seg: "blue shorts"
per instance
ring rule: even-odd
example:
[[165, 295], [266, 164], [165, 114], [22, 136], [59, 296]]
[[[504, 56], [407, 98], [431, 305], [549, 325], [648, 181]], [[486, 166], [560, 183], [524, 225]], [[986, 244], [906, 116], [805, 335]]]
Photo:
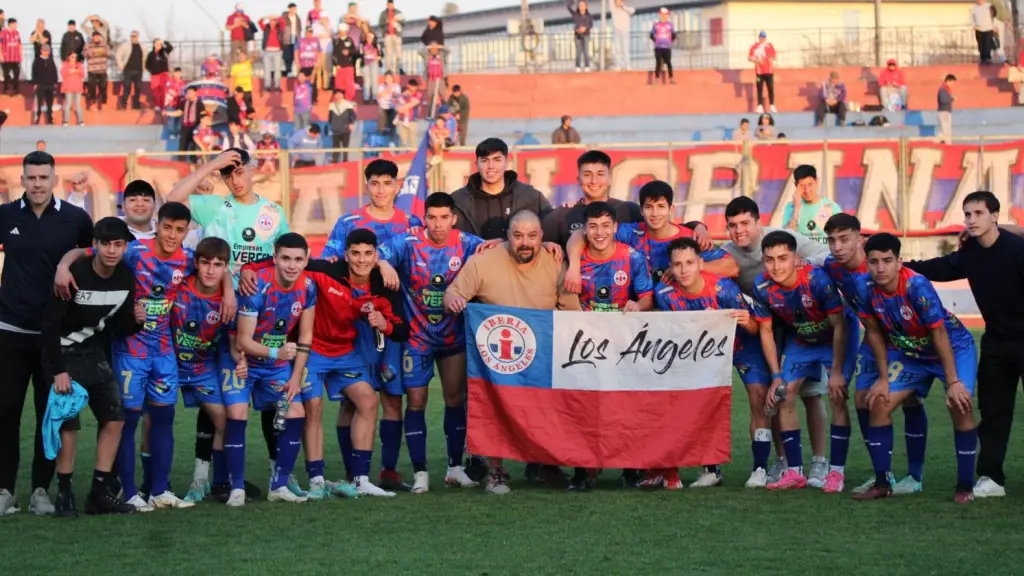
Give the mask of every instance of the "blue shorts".
[[178, 377], [178, 366], [174, 355], [140, 358], [136, 358], [114, 353], [113, 358], [113, 366], [122, 395], [122, 404], [125, 409], [139, 409], [147, 402], [155, 404], [174, 405], [177, 401]]
[[284, 397], [284, 387], [292, 374], [292, 369], [291, 365], [278, 366], [248, 366], [248, 377], [244, 379], [231, 378], [231, 385], [222, 387], [222, 396], [225, 406], [249, 403], [251, 397], [254, 409], [261, 411], [273, 409], [278, 401]]
[[[887, 355], [888, 365], [888, 377], [891, 393], [909, 390], [913, 390], [919, 398], [925, 398], [929, 391], [934, 380], [939, 379], [945, 383], [945, 375], [939, 360], [935, 359], [924, 360], [919, 358], [910, 357], [901, 351], [889, 350]], [[953, 352], [957, 375], [971, 396], [973, 396], [977, 378], [977, 358], [973, 342], [969, 346]]]
[[879, 377], [877, 364], [874, 354], [866, 341], [860, 345], [857, 356], [857, 362], [854, 377], [856, 382], [855, 391], [864, 391], [869, 389]]
[[306, 393], [307, 381], [313, 397], [320, 397], [326, 388], [328, 398], [333, 401], [343, 401], [345, 397], [343, 391], [351, 385], [362, 382], [370, 383], [372, 378], [370, 367], [366, 365], [361, 355], [355, 350], [337, 357], [327, 357], [311, 351], [307, 364], [308, 378], [303, 378], [303, 400], [306, 401]]
[[[218, 371], [214, 371], [198, 376], [188, 374], [179, 374], [179, 385], [184, 403], [187, 408], [194, 408], [204, 404], [222, 405], [222, 399], [220, 389], [221, 383], [218, 379]], [[232, 377], [230, 371], [226, 378]]]
[[[820, 379], [822, 370], [831, 370], [833, 361], [833, 347], [831, 343], [816, 345], [801, 343], [790, 337], [786, 343], [783, 354], [781, 370], [783, 380], [788, 383], [794, 382], [801, 379], [816, 380]], [[859, 338], [852, 338], [848, 335], [845, 357], [842, 368], [843, 374], [848, 384], [854, 373], [857, 362], [857, 351], [859, 344]], [[859, 324], [856, 331], [859, 337]]]
[[746, 351], [734, 354], [733, 364], [742, 381], [746, 386], [755, 385], [769, 386], [771, 383], [771, 373], [763, 356], [758, 349], [757, 351]]
[[407, 345], [403, 346], [402, 361], [402, 385], [405, 390], [425, 387], [429, 385], [435, 374], [435, 360], [459, 354], [465, 353], [465, 342], [443, 347], [432, 347], [427, 350], [417, 350]]
[[381, 391], [392, 396], [402, 396], [404, 392], [401, 369], [403, 350], [404, 346], [400, 343], [385, 339], [385, 347], [378, 364], [370, 367], [370, 382], [376, 391]]

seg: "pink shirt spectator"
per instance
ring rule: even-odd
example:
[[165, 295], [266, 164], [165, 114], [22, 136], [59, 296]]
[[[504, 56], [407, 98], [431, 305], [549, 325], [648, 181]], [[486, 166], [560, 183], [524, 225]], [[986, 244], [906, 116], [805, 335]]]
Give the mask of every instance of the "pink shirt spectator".
[[315, 37], [304, 37], [299, 40], [298, 49], [299, 57], [298, 55], [299, 63], [301, 68], [312, 68], [316, 65], [321, 49], [319, 39]]
[[185, 88], [186, 82], [182, 79], [176, 79], [172, 77], [166, 82], [165, 89], [165, 98], [164, 107], [175, 109], [179, 107]]
[[311, 111], [312, 107], [312, 87], [308, 81], [301, 83], [296, 82], [294, 90], [294, 103], [293, 105], [295, 113], [307, 113]]
[[84, 81], [85, 71], [82, 63], [66, 61], [61, 68], [61, 76], [62, 80], [61, 87], [61, 93], [66, 94], [84, 93]]
[[438, 54], [434, 55], [429, 55], [427, 63], [427, 77], [428, 81], [442, 80], [444, 73], [443, 58]]
[[205, 79], [219, 78], [220, 76], [223, 65], [218, 59], [206, 59], [201, 67], [201, 73]]
[[0, 52], [2, 52], [3, 61], [9, 63], [20, 63], [22, 60], [22, 42], [18, 31], [5, 28], [0, 33]]

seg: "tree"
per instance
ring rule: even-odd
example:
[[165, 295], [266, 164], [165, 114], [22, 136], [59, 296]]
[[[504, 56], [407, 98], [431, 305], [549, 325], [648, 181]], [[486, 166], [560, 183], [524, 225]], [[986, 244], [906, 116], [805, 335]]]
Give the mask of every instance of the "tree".
[[453, 2], [447, 2], [444, 6], [442, 10], [442, 16], [445, 17], [455, 15], [460, 12], [459, 6]]

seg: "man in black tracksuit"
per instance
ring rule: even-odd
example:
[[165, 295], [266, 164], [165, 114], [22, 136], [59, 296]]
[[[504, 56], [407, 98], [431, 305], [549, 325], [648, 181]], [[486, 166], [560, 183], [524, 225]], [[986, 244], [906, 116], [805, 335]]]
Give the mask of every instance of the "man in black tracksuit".
[[57, 68], [53, 59], [51, 46], [45, 43], [41, 49], [39, 57], [33, 61], [32, 72], [32, 81], [35, 87], [35, 107], [34, 124], [40, 124], [45, 109], [46, 124], [53, 125], [53, 106], [58, 80]]

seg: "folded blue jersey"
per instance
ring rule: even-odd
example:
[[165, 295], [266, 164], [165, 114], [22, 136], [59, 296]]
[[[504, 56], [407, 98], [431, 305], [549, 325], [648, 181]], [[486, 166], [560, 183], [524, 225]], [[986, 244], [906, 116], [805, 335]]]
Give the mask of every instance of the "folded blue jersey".
[[59, 394], [51, 387], [43, 422], [42, 427], [42, 437], [46, 458], [52, 460], [56, 458], [61, 446], [60, 430], [63, 423], [77, 416], [86, 405], [89, 399], [88, 392], [76, 382], [72, 381], [72, 391], [68, 394]]

